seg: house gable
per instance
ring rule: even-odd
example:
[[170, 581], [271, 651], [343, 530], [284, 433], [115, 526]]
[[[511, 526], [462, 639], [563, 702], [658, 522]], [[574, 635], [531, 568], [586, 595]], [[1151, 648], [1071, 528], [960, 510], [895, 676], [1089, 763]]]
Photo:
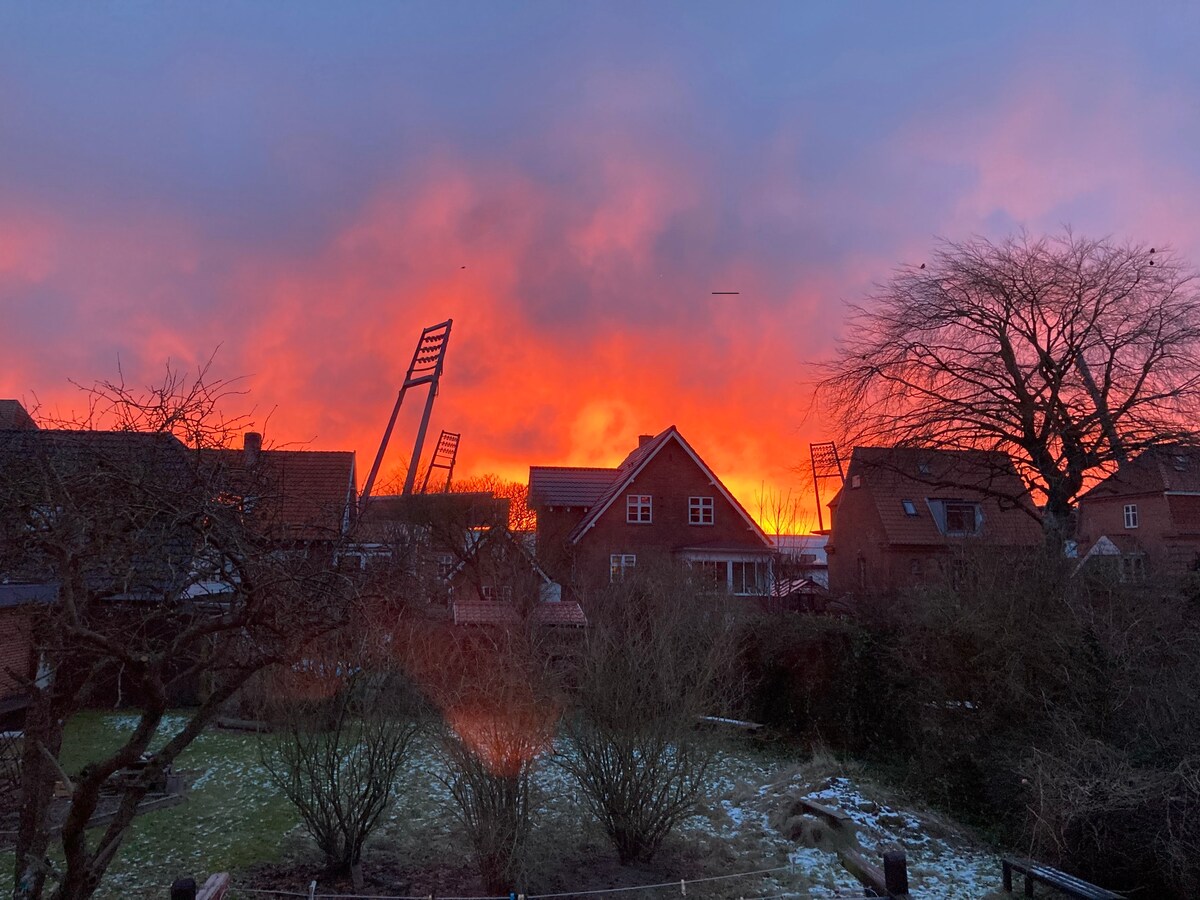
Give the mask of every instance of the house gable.
[[[669, 525], [682, 524], [689, 529], [709, 527], [689, 524], [687, 501], [691, 497], [712, 497], [714, 513], [712, 525], [719, 535], [731, 534], [723, 523], [727, 520], [738, 523], [733, 534], [737, 543], [770, 549], [770, 541], [758, 525], [673, 425], [635, 450], [616, 471], [617, 477], [568, 536], [569, 544], [578, 545], [602, 519], [611, 524], [627, 524], [626, 502], [629, 495], [658, 496], [672, 501], [672, 507], [663, 511]], [[689, 531], [689, 536], [701, 542], [711, 542], [713, 537]], [[663, 468], [669, 468], [671, 477], [678, 479], [675, 483], [657, 476]], [[649, 519], [648, 525], [654, 526], [653, 500]], [[679, 498], [683, 498], [683, 510], [680, 518]], [[745, 539], [746, 531], [754, 537]]]

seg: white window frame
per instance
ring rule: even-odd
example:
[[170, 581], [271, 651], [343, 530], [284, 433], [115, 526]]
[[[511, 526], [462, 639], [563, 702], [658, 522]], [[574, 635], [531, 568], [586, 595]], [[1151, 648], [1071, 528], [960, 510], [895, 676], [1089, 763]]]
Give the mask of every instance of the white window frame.
[[688, 519], [689, 525], [706, 526], [711, 526], [715, 524], [715, 504], [713, 496], [691, 496], [689, 500], [689, 515]]
[[[730, 593], [736, 596], [762, 596], [768, 594], [769, 578], [769, 570], [766, 563], [755, 560], [731, 560], [728, 567]], [[755, 584], [753, 590], [746, 590], [744, 576], [740, 585], [734, 570], [739, 567], [746, 567], [753, 567]]]
[[613, 582], [624, 580], [626, 572], [636, 567], [636, 554], [615, 553], [610, 555], [610, 581]]
[[1125, 504], [1123, 509], [1124, 527], [1127, 529], [1135, 529], [1139, 527], [1139, 516], [1137, 504]]
[[626, 521], [630, 524], [652, 524], [652, 495], [640, 494], [628, 494], [626, 500]]

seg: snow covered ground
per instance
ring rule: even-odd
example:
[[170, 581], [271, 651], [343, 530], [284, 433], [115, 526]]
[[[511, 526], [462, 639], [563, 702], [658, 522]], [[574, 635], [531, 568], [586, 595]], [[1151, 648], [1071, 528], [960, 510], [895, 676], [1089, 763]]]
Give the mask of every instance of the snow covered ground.
[[[899, 802], [861, 776], [858, 770], [829, 759], [799, 760], [737, 740], [717, 768], [703, 812], [687, 820], [666, 859], [643, 872], [627, 872], [613, 862], [606, 868], [586, 868], [587, 859], [613, 856], [596, 828], [591, 825], [571, 780], [548, 759], [537, 775], [535, 828], [545, 858], [560, 856], [568, 860], [558, 875], [530, 893], [622, 887], [613, 900], [681, 896], [680, 877], [688, 878], [687, 898], [815, 898], [862, 897], [862, 888], [843, 868], [826, 840], [789, 840], [784, 832], [802, 796], [842, 811], [855, 821], [863, 854], [878, 865], [884, 850], [899, 847], [908, 853], [910, 885], [914, 899], [977, 900], [1000, 887], [999, 859], [950, 822]], [[253, 735], [217, 733], [202, 736], [180, 762], [194, 777], [188, 803], [140, 818], [110, 874], [106, 897], [162, 897], [173, 876], [224, 870], [242, 871], [254, 861], [317, 860], [293, 811], [275, 791], [258, 760], [257, 740]], [[368, 856], [368, 870], [403, 860], [408, 872], [470, 867], [462, 839], [455, 831], [441, 760], [434, 741], [423, 740], [403, 793]], [[133, 728], [132, 716], [93, 716], [85, 735], [92, 740]], [[0, 859], [0, 891], [5, 890], [12, 864]], [[630, 891], [628, 887], [673, 881], [672, 887]], [[741, 878], [738, 873], [769, 872]]]

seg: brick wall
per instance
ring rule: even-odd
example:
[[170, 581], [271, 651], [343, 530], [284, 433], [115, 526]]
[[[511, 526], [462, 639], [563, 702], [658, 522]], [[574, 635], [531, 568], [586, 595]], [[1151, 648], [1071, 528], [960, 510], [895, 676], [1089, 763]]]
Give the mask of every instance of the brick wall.
[[33, 657], [31, 620], [29, 609], [21, 607], [0, 609], [0, 699], [19, 690], [23, 686], [18, 676], [31, 677], [35, 674], [35, 665]]
[[[640, 559], [667, 556], [681, 548], [707, 544], [716, 546], [741, 548], [750, 553], [759, 552], [769, 548], [682, 447], [673, 440], [666, 443], [651, 462], [618, 497], [580, 541], [575, 552], [575, 575], [581, 583], [602, 583], [608, 580], [611, 554], [636, 554]], [[652, 496], [652, 522], [643, 524], [627, 522], [626, 498], [629, 493]], [[713, 525], [696, 525], [689, 522], [689, 497], [713, 498]]]

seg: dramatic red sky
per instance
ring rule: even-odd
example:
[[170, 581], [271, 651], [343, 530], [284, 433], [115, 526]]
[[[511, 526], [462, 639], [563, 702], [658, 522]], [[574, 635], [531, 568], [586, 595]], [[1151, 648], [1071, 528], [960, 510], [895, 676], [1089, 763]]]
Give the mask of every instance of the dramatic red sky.
[[[819, 413], [809, 416], [808, 363], [831, 352], [845, 309], [900, 263], [922, 259], [936, 239], [1060, 229], [1172, 244], [1200, 262], [1200, 129], [1196, 7], [1138, 11], [1125, 4], [988, 5], [704, 4], [156, 4], [112, 3], [55, 8], [13, 3], [0, 9], [0, 394], [65, 410], [79, 403], [70, 382], [115, 376], [118, 359], [130, 380], [153, 381], [167, 359], [191, 367], [214, 352], [219, 375], [243, 375], [269, 442], [356, 450], [365, 476], [421, 327], [453, 316], [456, 325], [432, 428], [463, 432], [459, 472], [525, 479], [529, 464], [614, 464], [645, 433], [676, 424], [753, 512], [759, 490], [803, 490], [793, 469], [807, 464], [807, 441], [825, 438]], [[389, 468], [407, 461], [420, 403], [412, 401], [395, 437]]]

